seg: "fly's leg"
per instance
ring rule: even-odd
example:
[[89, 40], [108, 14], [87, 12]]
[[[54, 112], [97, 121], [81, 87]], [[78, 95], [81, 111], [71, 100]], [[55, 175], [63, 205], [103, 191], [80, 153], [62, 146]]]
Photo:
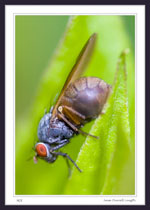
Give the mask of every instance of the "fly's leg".
[[46, 143], [47, 143], [51, 145], [52, 144], [58, 144], [67, 143], [65, 144], [69, 143], [69, 139], [63, 139], [62, 141], [60, 137], [53, 139], [51, 138], [47, 140], [41, 142]]
[[70, 122], [69, 121], [62, 113], [58, 113], [58, 116], [72, 128], [75, 132], [80, 133], [83, 135], [88, 136], [90, 136], [94, 138], [99, 139], [99, 137], [93, 135], [85, 132], [81, 130], [76, 127]]
[[57, 144], [66, 143], [64, 142], [70, 143], [68, 141], [70, 140], [66, 139], [62, 140], [60, 139], [62, 138], [58, 137], [53, 139], [51, 138], [47, 139], [49, 140], [43, 141], [41, 142], [47, 143], [51, 145], [52, 144]]
[[[69, 141], [68, 139], [63, 139], [65, 140], [60, 141], [58, 145], [51, 148], [50, 150], [51, 154], [52, 152], [61, 148], [70, 142]], [[57, 143], [58, 143], [58, 142], [57, 141]]]
[[50, 109], [49, 113], [51, 114], [53, 110], [53, 105]]
[[64, 116], [65, 116], [72, 121], [75, 125], [79, 125], [79, 126], [84, 122], [85, 118], [85, 116], [76, 111], [70, 107], [66, 106], [67, 105], [63, 105], [58, 107], [58, 112], [60, 109], [61, 114], [62, 112]]
[[[67, 153], [57, 152], [52, 151], [51, 153], [58, 156], [59, 155], [64, 157], [65, 158], [70, 160], [79, 171], [79, 172], [83, 172], [81, 170], [77, 165], [71, 158]], [[69, 172], [70, 170], [70, 166], [67, 162], [67, 164], [69, 168]]]
[[68, 168], [68, 177], [70, 177], [71, 173], [71, 168], [69, 162], [69, 161], [66, 157], [66, 161]]
[[66, 144], [70, 142], [70, 140], [68, 139], [62, 139], [64, 140], [57, 141], [56, 144], [61, 144], [65, 143]]
[[47, 143], [51, 145], [51, 144], [55, 144], [56, 143], [57, 145], [57, 142], [60, 142], [60, 138], [59, 137], [54, 139], [50, 138], [44, 141], [41, 142], [46, 143]]

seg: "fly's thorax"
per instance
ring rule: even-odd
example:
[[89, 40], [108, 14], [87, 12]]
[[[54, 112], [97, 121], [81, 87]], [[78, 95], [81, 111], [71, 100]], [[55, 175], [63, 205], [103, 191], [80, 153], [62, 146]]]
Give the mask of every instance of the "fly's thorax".
[[52, 144], [61, 141], [63, 139], [68, 139], [72, 137], [74, 133], [73, 132], [66, 124], [57, 118], [53, 118], [55, 119], [51, 120], [51, 114], [49, 113], [47, 114], [45, 114], [41, 120], [40, 120], [38, 128], [38, 137], [41, 142], [46, 142], [50, 144]]
[[48, 132], [50, 129], [50, 123], [51, 115], [52, 114], [48, 113], [44, 115], [41, 119], [39, 123], [38, 130], [38, 139], [41, 141], [46, 142], [46, 140], [48, 137]]

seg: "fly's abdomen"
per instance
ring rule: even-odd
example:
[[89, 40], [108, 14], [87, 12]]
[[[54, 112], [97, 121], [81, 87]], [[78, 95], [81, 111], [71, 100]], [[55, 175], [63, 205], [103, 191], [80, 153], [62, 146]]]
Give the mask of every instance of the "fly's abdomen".
[[101, 112], [104, 105], [108, 97], [108, 95], [110, 91], [110, 86], [102, 80], [98, 78], [94, 77], [82, 77], [75, 81], [74, 83], [70, 84], [66, 91], [62, 100], [62, 104], [64, 104], [68, 107], [71, 107], [71, 109], [77, 112], [85, 117], [85, 120], [89, 119], [89, 120], [94, 118], [98, 116]]

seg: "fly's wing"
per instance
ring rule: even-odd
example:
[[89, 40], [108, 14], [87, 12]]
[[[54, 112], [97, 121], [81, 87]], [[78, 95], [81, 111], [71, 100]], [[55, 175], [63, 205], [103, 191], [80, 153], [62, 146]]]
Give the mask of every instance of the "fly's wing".
[[95, 32], [94, 34], [92, 34], [81, 51], [76, 61], [76, 62], [68, 76], [62, 90], [56, 103], [53, 110], [52, 114], [52, 118], [54, 118], [57, 114], [57, 110], [60, 104], [62, 96], [63, 96], [65, 91], [67, 87], [82, 75], [88, 63], [93, 52], [97, 35]]

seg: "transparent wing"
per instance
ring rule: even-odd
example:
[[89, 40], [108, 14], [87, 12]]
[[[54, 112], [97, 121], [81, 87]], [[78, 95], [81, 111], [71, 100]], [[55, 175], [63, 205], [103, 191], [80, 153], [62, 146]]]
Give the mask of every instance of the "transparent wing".
[[62, 96], [63, 96], [66, 89], [70, 83], [72, 83], [82, 75], [88, 63], [93, 52], [96, 40], [97, 34], [95, 33], [91, 35], [91, 36], [86, 43], [80, 53], [76, 61], [76, 62], [68, 76], [61, 92], [54, 107], [52, 114], [52, 118], [56, 116], [57, 114], [57, 109], [59, 106], [60, 105]]

